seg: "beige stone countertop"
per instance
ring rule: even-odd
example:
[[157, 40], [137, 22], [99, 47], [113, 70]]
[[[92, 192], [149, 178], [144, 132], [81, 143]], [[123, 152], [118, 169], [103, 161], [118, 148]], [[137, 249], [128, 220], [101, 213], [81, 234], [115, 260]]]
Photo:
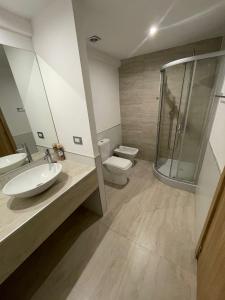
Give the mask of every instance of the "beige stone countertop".
[[11, 197], [4, 195], [0, 190], [0, 245], [8, 237], [19, 229], [31, 219], [42, 211], [71, 188], [80, 182], [84, 178], [90, 174], [95, 170], [95, 166], [90, 166], [83, 164], [70, 160], [66, 160], [61, 163], [63, 167], [62, 173], [59, 176], [55, 184], [43, 193], [34, 197], [30, 198], [17, 198]]

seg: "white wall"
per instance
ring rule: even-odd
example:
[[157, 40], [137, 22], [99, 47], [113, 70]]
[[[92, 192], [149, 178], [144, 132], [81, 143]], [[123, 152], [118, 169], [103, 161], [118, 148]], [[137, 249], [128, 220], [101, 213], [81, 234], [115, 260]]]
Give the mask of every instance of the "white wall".
[[33, 48], [31, 39], [32, 31], [31, 22], [24, 18], [18, 16], [1, 8], [0, 9], [0, 43], [6, 45], [15, 47], [19, 48], [28, 49], [32, 50]]
[[199, 178], [198, 185], [196, 191], [195, 197], [196, 201], [196, 241], [197, 243], [200, 236], [202, 230], [212, 201], [219, 179], [220, 175], [220, 171], [216, 160], [211, 147], [210, 143], [208, 143], [203, 163]]
[[[210, 143], [212, 147], [215, 156], [221, 172], [222, 172], [225, 165], [225, 98], [220, 97], [222, 98], [219, 98], [219, 102], [217, 108], [215, 118], [213, 125], [212, 130], [210, 137]], [[222, 88], [218, 90], [218, 93], [224, 94], [225, 96], [225, 58], [224, 61], [224, 70], [223, 68], [224, 80], [222, 86]]]
[[[209, 141], [203, 162], [202, 168], [200, 173], [198, 185], [196, 193], [196, 241], [197, 243], [199, 238], [209, 211], [216, 188], [222, 171], [225, 165], [225, 104], [220, 101], [225, 99], [223, 98], [218, 98], [218, 104], [214, 119]], [[215, 94], [224, 93], [225, 95], [225, 58], [224, 58], [221, 65], [220, 72], [218, 78], [217, 86]]]
[[[35, 139], [36, 145], [41, 146], [48, 147], [52, 147], [52, 144], [58, 142], [51, 114], [46, 96], [45, 91], [39, 69], [35, 56], [32, 52], [14, 48], [12, 47], [4, 46], [5, 51], [21, 98], [24, 107], [31, 126], [32, 131]], [[44, 136], [44, 139], [40, 139], [37, 134], [37, 132], [43, 132]]]
[[[90, 124], [90, 128], [92, 140], [93, 151], [95, 155], [95, 164], [97, 172], [100, 196], [101, 205], [100, 205], [102, 213], [106, 212], [108, 207], [106, 195], [105, 190], [103, 175], [102, 164], [97, 145], [96, 132], [96, 127], [94, 113], [92, 95], [90, 80], [90, 74], [89, 72], [87, 50], [86, 37], [83, 33], [83, 18], [80, 12], [77, 0], [72, 0], [73, 9], [76, 29], [77, 33], [77, 39], [80, 55], [80, 61], [82, 69], [84, 86], [85, 90], [86, 100], [88, 111], [88, 115]], [[89, 209], [93, 209], [96, 205], [93, 206], [89, 204]], [[99, 213], [98, 211], [95, 212]]]
[[120, 61], [109, 56], [93, 48], [88, 47], [88, 56], [90, 76], [92, 95], [97, 133], [100, 133], [120, 124], [121, 124], [120, 110], [119, 89], [119, 74], [118, 69], [120, 65]]
[[[73, 11], [71, 0], [56, 0], [50, 4], [38, 15], [32, 20], [33, 28], [33, 42], [38, 58], [50, 105], [55, 123], [58, 136], [66, 151], [83, 155], [94, 157], [91, 134], [82, 73]], [[73, 136], [80, 136], [83, 140], [83, 145], [76, 145], [73, 141]]]
[[2, 8], [0, 8], [0, 28], [8, 30], [12, 32], [15, 32], [25, 36], [30, 37], [32, 36], [32, 29], [31, 22], [27, 19], [23, 18], [8, 11]]
[[[213, 125], [210, 137], [210, 143], [213, 151], [221, 172], [222, 172], [225, 165], [225, 141], [224, 137], [225, 131], [225, 98], [219, 98], [219, 102], [217, 108]], [[220, 63], [222, 63], [221, 64], [218, 77], [218, 82], [216, 90], [216, 94], [221, 94], [225, 95], [225, 57], [223, 57]], [[221, 49], [225, 51], [225, 37], [223, 37], [223, 39]]]

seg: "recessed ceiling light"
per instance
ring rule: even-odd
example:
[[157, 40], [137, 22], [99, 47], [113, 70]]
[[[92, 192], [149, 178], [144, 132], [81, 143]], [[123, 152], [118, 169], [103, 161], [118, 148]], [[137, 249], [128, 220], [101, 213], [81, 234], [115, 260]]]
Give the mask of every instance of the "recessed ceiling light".
[[151, 26], [149, 32], [149, 36], [153, 37], [158, 31], [158, 28], [155, 26]]
[[99, 36], [95, 35], [91, 36], [87, 39], [91, 42], [94, 43], [95, 43], [101, 40], [101, 38]]

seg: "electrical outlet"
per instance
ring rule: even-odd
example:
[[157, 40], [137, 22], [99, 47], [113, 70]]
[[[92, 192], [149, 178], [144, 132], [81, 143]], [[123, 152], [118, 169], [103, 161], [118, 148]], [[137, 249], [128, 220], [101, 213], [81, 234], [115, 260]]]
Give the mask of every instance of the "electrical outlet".
[[82, 137], [73, 136], [73, 138], [74, 144], [83, 145]]
[[43, 132], [37, 132], [37, 134], [40, 139], [44, 139], [44, 135]]

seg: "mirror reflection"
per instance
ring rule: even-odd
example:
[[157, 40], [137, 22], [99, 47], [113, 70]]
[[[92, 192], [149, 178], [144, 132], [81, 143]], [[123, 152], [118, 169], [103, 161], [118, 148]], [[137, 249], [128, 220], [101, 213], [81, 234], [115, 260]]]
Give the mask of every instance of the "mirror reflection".
[[33, 52], [2, 45], [0, 45], [0, 175], [40, 157], [39, 153], [42, 147], [52, 147], [52, 144], [58, 141], [51, 113], [36, 56]]

